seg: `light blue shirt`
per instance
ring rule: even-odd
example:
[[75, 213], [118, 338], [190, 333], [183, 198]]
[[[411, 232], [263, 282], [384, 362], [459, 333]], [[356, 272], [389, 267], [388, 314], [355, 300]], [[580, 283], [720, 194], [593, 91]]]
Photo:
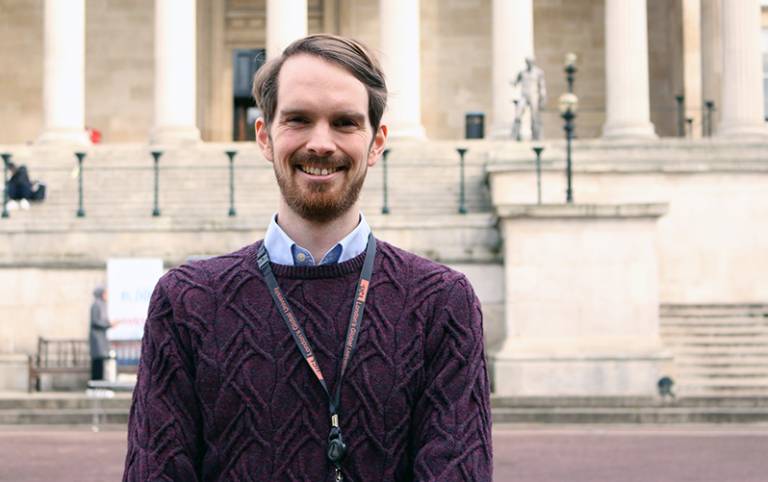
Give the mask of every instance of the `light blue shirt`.
[[293, 266], [309, 266], [339, 263], [352, 259], [363, 252], [366, 248], [369, 235], [371, 230], [362, 213], [360, 213], [360, 220], [356, 228], [333, 247], [324, 255], [320, 262], [316, 263], [310, 252], [293, 241], [277, 223], [277, 212], [272, 218], [264, 238], [264, 244], [271, 261], [277, 264]]

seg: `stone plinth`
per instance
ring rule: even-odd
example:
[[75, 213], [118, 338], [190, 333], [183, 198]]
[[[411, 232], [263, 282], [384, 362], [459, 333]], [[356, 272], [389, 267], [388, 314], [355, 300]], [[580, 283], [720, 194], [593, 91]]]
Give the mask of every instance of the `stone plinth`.
[[659, 336], [659, 281], [656, 245], [656, 222], [668, 209], [662, 204], [629, 204], [607, 205], [500, 205], [496, 207], [504, 240], [506, 335], [501, 349], [492, 356], [493, 377], [496, 393], [503, 396], [620, 396], [653, 395], [660, 373], [659, 366], [666, 358], [661, 348]]

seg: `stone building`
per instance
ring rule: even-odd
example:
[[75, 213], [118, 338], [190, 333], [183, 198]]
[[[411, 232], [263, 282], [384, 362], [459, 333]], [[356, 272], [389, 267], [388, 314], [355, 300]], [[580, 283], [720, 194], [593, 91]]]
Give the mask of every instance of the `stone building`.
[[[470, 277], [482, 302], [494, 387], [498, 395], [650, 395], [660, 374], [674, 374], [685, 394], [768, 395], [768, 305], [768, 196], [768, 103], [768, 1], [753, 0], [0, 0], [0, 148], [49, 183], [48, 202], [0, 220], [0, 319], [0, 353], [0, 389], [24, 387], [27, 356], [35, 350], [37, 337], [80, 337], [92, 286], [103, 278], [107, 258], [159, 256], [169, 268], [192, 256], [224, 253], [260, 238], [278, 195], [270, 167], [250, 139], [249, 78], [263, 60], [303, 33], [332, 32], [362, 39], [381, 54], [392, 95], [387, 115], [392, 135], [387, 170], [372, 170], [362, 197], [362, 207], [377, 236], [461, 270]], [[530, 143], [509, 140], [516, 92], [510, 82], [528, 55], [545, 71], [549, 95], [543, 115], [544, 151], [540, 170], [536, 170]], [[572, 164], [576, 204], [564, 203], [566, 154], [557, 99], [566, 89], [563, 61], [569, 51], [578, 55], [574, 92], [580, 97]], [[486, 139], [464, 141], [465, 113], [484, 113]], [[87, 145], [86, 127], [100, 130], [102, 144]], [[84, 168], [73, 172], [75, 148], [86, 153]], [[237, 151], [231, 179], [224, 151]], [[156, 172], [149, 149], [163, 150]], [[460, 162], [455, 148], [470, 149]]]
[[[465, 112], [485, 112], [488, 134], [497, 138], [509, 135], [515, 92], [510, 83], [528, 55], [534, 55], [546, 74], [550, 93], [544, 116], [545, 138], [561, 136], [557, 99], [565, 89], [562, 60], [568, 51], [578, 55], [575, 93], [581, 98], [577, 137], [621, 136], [630, 124], [639, 136], [678, 136], [677, 96], [684, 96], [684, 117], [692, 119], [691, 136], [701, 136], [705, 101], [714, 102], [713, 130], [720, 126], [721, 116], [744, 108], [733, 103], [749, 104], [753, 119], [766, 108], [752, 102], [768, 80], [759, 85], [754, 77], [767, 75], [759, 63], [760, 48], [767, 51], [768, 7], [742, 18], [737, 13], [749, 2], [713, 0], [513, 0], [423, 0], [419, 2], [386, 0], [207, 0], [167, 2], [148, 0], [79, 0], [60, 5], [42, 0], [0, 0], [0, 61], [7, 67], [0, 76], [0, 143], [22, 143], [50, 139], [54, 129], [93, 127], [102, 132], [104, 142], [142, 142], [181, 123], [187, 132], [172, 135], [200, 137], [204, 142], [247, 139], [248, 82], [251, 71], [271, 52], [305, 32], [333, 32], [358, 38], [381, 52], [393, 93], [390, 115], [401, 134], [437, 139], [458, 139], [463, 136]], [[733, 89], [723, 83], [723, 71], [732, 72]], [[723, 98], [723, 92], [738, 92], [738, 99]], [[739, 55], [723, 55], [723, 49], [738, 49]], [[748, 81], [741, 66], [750, 65]], [[46, 37], [53, 47], [46, 52]]]

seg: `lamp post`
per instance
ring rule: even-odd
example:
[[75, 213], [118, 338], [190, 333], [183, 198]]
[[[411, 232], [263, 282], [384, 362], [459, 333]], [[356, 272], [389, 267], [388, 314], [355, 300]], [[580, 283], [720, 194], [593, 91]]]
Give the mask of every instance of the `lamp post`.
[[236, 212], [234, 198], [234, 159], [238, 151], [233, 150], [229, 150], [224, 152], [228, 156], [229, 162], [229, 197], [230, 205], [228, 213], [228, 217], [236, 217]]
[[570, 204], [573, 203], [572, 176], [572, 163], [571, 148], [574, 126], [573, 122], [576, 117], [576, 113], [578, 105], [578, 97], [574, 94], [569, 92], [561, 95], [559, 99], [559, 109], [561, 113], [561, 117], [565, 120], [565, 124], [564, 128], [566, 135], [566, 178], [567, 182], [566, 197], [566, 202]]
[[388, 201], [388, 157], [390, 150], [388, 148], [383, 151], [383, 156], [382, 160], [383, 166], [383, 204], [381, 212], [383, 214], [389, 214], [390, 212]]
[[541, 193], [541, 154], [545, 147], [540, 146], [536, 146], [531, 149], [534, 151], [536, 158], [536, 166], [537, 188], [537, 204], [542, 204]]
[[158, 217], [161, 215], [159, 207], [159, 160], [163, 153], [162, 151], [150, 151], [153, 158], [154, 182], [154, 198], [152, 214], [153, 217]]
[[83, 161], [86, 156], [86, 152], [76, 152], [75, 155], [77, 159], [78, 165], [78, 208], [76, 212], [76, 216], [81, 218], [85, 216], [85, 212], [83, 204]]
[[466, 214], [467, 212], [465, 190], [465, 173], [464, 173], [466, 148], [457, 148], [456, 150], [460, 157], [460, 182], [459, 203], [458, 214]]
[[565, 55], [565, 66], [564, 70], [566, 74], [566, 78], [568, 86], [568, 92], [573, 93], [574, 76], [577, 71], [576, 65], [577, 57], [576, 53], [570, 52]]

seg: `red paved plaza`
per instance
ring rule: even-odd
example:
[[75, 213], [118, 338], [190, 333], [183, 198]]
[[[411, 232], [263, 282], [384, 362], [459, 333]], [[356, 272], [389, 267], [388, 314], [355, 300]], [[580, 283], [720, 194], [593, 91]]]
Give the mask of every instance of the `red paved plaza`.
[[[515, 427], [498, 425], [494, 431], [495, 481], [554, 482], [764, 482], [768, 479], [768, 458], [765, 454], [768, 443], [768, 426], [636, 427], [603, 427], [587, 426], [565, 427]], [[96, 482], [119, 481], [126, 444], [124, 430], [109, 429], [94, 433], [87, 428], [33, 427], [0, 427], [0, 481], [26, 482], [61, 481]]]

